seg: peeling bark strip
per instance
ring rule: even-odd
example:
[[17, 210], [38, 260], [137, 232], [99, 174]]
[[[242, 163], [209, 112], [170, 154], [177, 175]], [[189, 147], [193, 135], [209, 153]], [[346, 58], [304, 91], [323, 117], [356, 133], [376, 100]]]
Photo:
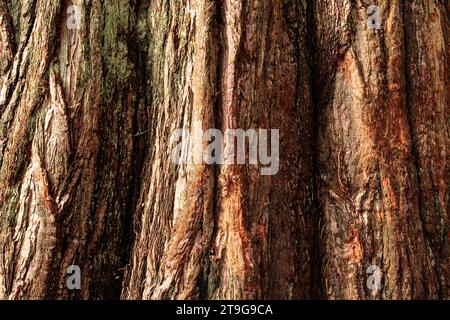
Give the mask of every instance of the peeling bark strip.
[[[449, 167], [450, 41], [449, 6], [446, 1], [278, 0], [132, 0], [101, 1], [93, 0], [0, 0], [0, 299], [393, 299], [449, 298]], [[170, 158], [176, 142], [170, 139], [176, 129], [187, 129], [193, 137], [213, 127], [221, 130], [280, 129], [280, 169], [275, 176], [261, 176], [260, 166], [247, 164], [174, 164]], [[70, 290], [66, 285], [68, 266], [81, 267], [81, 290]], [[370, 5], [378, 5], [381, 21], [368, 23]], [[189, 156], [199, 155], [208, 145], [207, 140], [194, 143]], [[223, 147], [235, 144], [226, 136]]]

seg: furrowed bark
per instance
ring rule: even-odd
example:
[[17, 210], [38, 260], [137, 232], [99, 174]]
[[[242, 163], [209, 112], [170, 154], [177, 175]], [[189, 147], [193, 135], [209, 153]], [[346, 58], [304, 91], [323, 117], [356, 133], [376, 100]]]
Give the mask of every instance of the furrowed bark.
[[[172, 159], [172, 150], [178, 142], [171, 138], [175, 130], [185, 128], [192, 133], [214, 127], [214, 117], [217, 58], [216, 50], [217, 44], [212, 32], [216, 9], [214, 1], [194, 1], [189, 5], [183, 2], [164, 1], [151, 1], [147, 8], [147, 18], [140, 23], [147, 23], [150, 42], [149, 53], [149, 77], [151, 108], [150, 135], [151, 147], [146, 160], [139, 201], [136, 210], [136, 238], [131, 259], [128, 278], [125, 282], [122, 297], [128, 299], [165, 299], [169, 298], [188, 299], [199, 297], [198, 285], [202, 259], [206, 254], [211, 235], [214, 186], [214, 168], [202, 164], [184, 165], [176, 166]], [[197, 147], [204, 147], [200, 142], [190, 156], [201, 152]]]
[[450, 85], [449, 80], [450, 56], [450, 42], [449, 38], [450, 28], [448, 10], [441, 1], [412, 1], [405, 3], [404, 21], [406, 41], [406, 66], [407, 92], [410, 120], [420, 193], [419, 202], [422, 221], [426, 238], [433, 252], [440, 285], [438, 294], [441, 298], [450, 296], [450, 286], [449, 282], [450, 272], [449, 267], [450, 263], [449, 230], [448, 219], [450, 191], [449, 187], [450, 175], [448, 149], [450, 145], [449, 128]]
[[[320, 199], [323, 215], [321, 236], [324, 261], [322, 269], [325, 297], [336, 299], [374, 299], [438, 298], [438, 285], [434, 256], [430, 249], [422, 216], [442, 216], [439, 210], [431, 210], [419, 205], [419, 199], [427, 196], [420, 192], [413, 150], [412, 135], [417, 134], [409, 125], [405, 77], [405, 63], [406, 55], [403, 14], [404, 6], [400, 1], [374, 1], [381, 8], [383, 25], [381, 30], [367, 29], [367, 7], [360, 1], [353, 3], [346, 1], [318, 1], [314, 7], [316, 52], [315, 62], [322, 61], [315, 68], [317, 75], [315, 88], [318, 98], [318, 152], [320, 187]], [[382, 278], [380, 290], [369, 290], [366, 285], [367, 269], [371, 264], [381, 269]], [[430, 152], [441, 164], [443, 170], [435, 170], [436, 174], [443, 176], [446, 154], [440, 152], [441, 145]], [[449, 134], [440, 128], [428, 128], [440, 137]], [[442, 88], [443, 80], [438, 76], [434, 79], [436, 88]], [[414, 95], [420, 95], [421, 84], [417, 83]], [[448, 108], [448, 103], [439, 101], [441, 109]], [[445, 194], [446, 186], [441, 186], [441, 198]], [[411, 110], [418, 108], [416, 99]], [[415, 60], [412, 64], [420, 66], [420, 61]], [[443, 115], [436, 122], [443, 123]]]
[[[311, 117], [312, 113], [305, 51], [301, 51], [305, 43], [305, 6], [303, 2], [225, 1], [222, 8], [222, 33], [223, 53], [221, 75], [220, 122], [222, 133], [229, 129], [280, 129], [280, 168], [276, 175], [262, 176], [258, 166], [222, 165], [218, 171], [217, 187], [218, 191], [215, 238], [208, 290], [212, 298], [229, 299], [286, 299], [307, 298], [312, 294], [311, 271], [312, 189]], [[225, 139], [224, 145], [232, 144], [231, 139]]]
[[[153, 43], [149, 52], [152, 93], [152, 145], [137, 211], [138, 227], [129, 280], [124, 285], [123, 298], [223, 298], [298, 298], [312, 295], [310, 246], [312, 211], [312, 185], [310, 129], [312, 115], [305, 53], [299, 51], [305, 40], [305, 4], [290, 5], [283, 3], [226, 1], [219, 7], [216, 2], [194, 1], [191, 6], [161, 2], [149, 5], [149, 33]], [[167, 143], [173, 130], [185, 127], [193, 133], [218, 127], [224, 134], [227, 129], [281, 129], [282, 149], [285, 156], [281, 161], [280, 175], [276, 177], [261, 177], [257, 166], [225, 165], [216, 168], [203, 165], [174, 166], [170, 159], [173, 142]], [[302, 116], [304, 126], [300, 131], [293, 131]], [[234, 143], [225, 139], [224, 146]], [[196, 149], [195, 154], [203, 152]]]
[[[130, 31], [132, 9], [125, 0], [102, 6], [96, 1], [80, 1], [67, 2], [62, 6], [52, 1], [21, 1], [6, 7], [10, 12], [1, 11], [7, 17], [12, 16], [16, 47], [13, 64], [5, 71], [0, 106], [1, 114], [0, 223], [1, 229], [0, 249], [0, 298], [13, 299], [68, 298], [112, 298], [118, 296], [118, 289], [121, 285], [119, 268], [123, 267], [121, 243], [124, 236], [123, 218], [128, 198], [133, 129], [134, 95], [132, 85], [132, 65], [128, 60], [126, 33]], [[67, 268], [71, 265], [80, 265], [83, 275], [82, 291], [74, 294], [66, 288]], [[67, 8], [74, 3], [83, 9], [82, 30], [69, 30], [66, 26]], [[109, 126], [102, 125], [105, 120]]]
[[[449, 77], [449, 2], [440, 0], [381, 1], [343, 0], [123, 0], [109, 1], [87, 0], [0, 0], [0, 299], [449, 299], [449, 115], [450, 94]], [[226, 134], [232, 129], [248, 134], [244, 148], [245, 164], [207, 164], [203, 157], [212, 147], [201, 136], [208, 129], [217, 129], [223, 136], [224, 151], [238, 151], [235, 138]], [[181, 128], [190, 133], [189, 163], [175, 163], [174, 156], [181, 142], [175, 134]], [[67, 289], [67, 267], [78, 264], [82, 272], [82, 290]], [[369, 29], [369, 5], [380, 7], [381, 29]], [[279, 160], [270, 154], [275, 130], [279, 130]], [[74, 17], [73, 5], [81, 9], [81, 28], [73, 27]], [[252, 164], [251, 152], [257, 142], [258, 164]], [[264, 151], [273, 158], [271, 164], [260, 163]], [[381, 284], [371, 282], [380, 270]], [[256, 138], [250, 146], [251, 130], [255, 130]], [[267, 140], [260, 140], [267, 129]]]

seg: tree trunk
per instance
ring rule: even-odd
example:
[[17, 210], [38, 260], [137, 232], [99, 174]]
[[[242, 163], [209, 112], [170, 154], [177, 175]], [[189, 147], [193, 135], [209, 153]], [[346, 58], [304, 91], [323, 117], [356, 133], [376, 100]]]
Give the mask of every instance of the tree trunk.
[[[368, 29], [366, 7], [359, 0], [355, 6], [345, 2], [315, 1], [314, 16], [314, 42], [316, 46], [314, 62], [321, 61], [314, 68], [316, 79], [314, 95], [317, 99], [317, 117], [318, 143], [317, 147], [318, 175], [320, 179], [319, 198], [323, 214], [321, 239], [322, 243], [324, 294], [330, 298], [412, 298], [435, 297], [446, 288], [446, 280], [440, 266], [448, 239], [446, 234], [448, 195], [448, 116], [444, 113], [448, 108], [448, 42], [444, 38], [444, 27], [449, 25], [444, 6], [436, 1], [385, 1], [379, 3], [383, 18], [383, 27], [380, 31]], [[366, 269], [372, 265], [380, 266], [382, 273], [383, 290], [368, 292], [366, 285]], [[336, 14], [341, 22], [336, 24]], [[430, 33], [436, 37], [429, 39]]]
[[[129, 34], [133, 32], [132, 18], [134, 8], [126, 1], [116, 1], [112, 4], [100, 5], [98, 1], [83, 0], [68, 2], [63, 6], [54, 1], [1, 1], [2, 34], [2, 56], [6, 55], [0, 105], [1, 114], [0, 131], [0, 227], [0, 298], [16, 299], [27, 298], [67, 298], [73, 295], [66, 288], [66, 268], [71, 265], [79, 265], [83, 272], [82, 292], [75, 295], [85, 298], [116, 298], [121, 285], [119, 269], [126, 263], [126, 245], [130, 230], [128, 226], [133, 175], [134, 117], [137, 111], [135, 64], [128, 46]], [[83, 9], [82, 29], [68, 29], [65, 18], [67, 9], [73, 3]]]
[[[283, 0], [272, 1], [204, 0], [178, 1], [163, 0], [103, 1], [0, 0], [0, 299], [426, 299], [449, 298], [449, 138], [450, 8], [447, 1], [393, 1]], [[213, 127], [224, 133], [231, 129], [279, 130], [279, 167], [275, 175], [262, 175], [263, 164], [252, 165], [248, 154], [245, 164], [174, 163], [172, 155], [179, 142], [172, 135], [178, 129], [186, 129], [192, 137]], [[78, 265], [82, 272], [81, 290], [69, 290], [66, 285], [68, 266]], [[193, 142], [187, 157], [194, 158], [208, 148], [209, 142], [202, 140]], [[371, 28], [370, 4], [379, 6], [381, 28]], [[375, 269], [381, 277], [375, 289], [369, 285]], [[223, 146], [233, 146], [235, 138], [225, 135]]]
[[[179, 298], [245, 298], [306, 298], [312, 295], [311, 241], [312, 226], [312, 153], [310, 136], [312, 111], [306, 55], [301, 50], [306, 44], [304, 5], [251, 1], [247, 2], [225, 1], [219, 4], [213, 1], [193, 1], [189, 8], [171, 1], [154, 1], [147, 8], [149, 42], [149, 78], [152, 121], [150, 129], [152, 145], [145, 163], [145, 171], [136, 212], [136, 236], [128, 278], [125, 282], [123, 298], [146, 299]], [[217, 167], [199, 164], [174, 166], [170, 159], [170, 134], [182, 126], [192, 131], [213, 128], [222, 129], [281, 128], [281, 149], [286, 154], [281, 160], [278, 176], [259, 176], [259, 167], [228, 165]]]

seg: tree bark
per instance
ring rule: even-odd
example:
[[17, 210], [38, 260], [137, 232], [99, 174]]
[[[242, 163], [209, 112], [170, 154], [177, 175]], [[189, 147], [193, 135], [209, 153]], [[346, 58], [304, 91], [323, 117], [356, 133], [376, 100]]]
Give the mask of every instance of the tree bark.
[[[193, 1], [190, 8], [168, 1], [155, 1], [148, 6], [149, 32], [152, 45], [149, 51], [152, 112], [157, 118], [151, 122], [152, 146], [148, 157], [137, 210], [137, 234], [128, 279], [125, 283], [123, 297], [136, 299], [195, 298], [249, 299], [254, 298], [306, 298], [312, 295], [311, 241], [312, 191], [312, 152], [310, 139], [312, 110], [309, 88], [306, 56], [300, 49], [305, 46], [305, 6], [253, 1], [245, 2], [225, 1], [219, 4], [213, 1]], [[281, 128], [283, 156], [277, 177], [260, 177], [257, 167], [230, 165], [215, 167], [204, 165], [174, 166], [170, 159], [170, 135], [175, 128], [185, 127], [194, 132], [197, 126], [202, 129], [219, 128], [224, 131], [230, 128]]]
[[[2, 29], [10, 30], [1, 41], [6, 48], [6, 71], [2, 73], [0, 140], [0, 211], [1, 215], [0, 264], [0, 298], [14, 299], [31, 298], [70, 298], [73, 294], [65, 288], [66, 270], [69, 265], [82, 265], [83, 275], [82, 291], [74, 295], [85, 298], [111, 298], [117, 295], [121, 282], [119, 269], [123, 267], [129, 228], [125, 223], [130, 206], [129, 202], [133, 169], [133, 118], [137, 108], [134, 76], [135, 62], [130, 60], [127, 34], [133, 31], [132, 18], [134, 8], [126, 1], [117, 1], [112, 4], [102, 5], [97, 1], [69, 1], [62, 5], [49, 1], [1, 1]], [[83, 9], [82, 30], [68, 30], [65, 19], [67, 8], [74, 3]]]
[[[445, 149], [448, 145], [448, 124], [444, 110], [448, 108], [448, 82], [444, 75], [448, 59], [442, 26], [448, 23], [445, 8], [438, 1], [378, 2], [382, 15], [383, 27], [378, 32], [367, 28], [366, 6], [361, 2], [354, 4], [347, 2], [319, 1], [315, 3], [314, 16], [315, 61], [322, 61], [315, 67], [317, 107], [319, 197], [323, 214], [321, 228], [322, 254], [325, 258], [322, 267], [325, 296], [331, 298], [383, 298], [390, 299], [436, 297], [446, 286], [446, 278], [436, 265], [440, 265], [444, 243], [449, 241], [444, 231], [447, 224], [446, 204], [448, 200], [448, 163]], [[368, 291], [366, 285], [366, 268], [372, 265], [380, 266], [383, 277], [383, 288], [374, 294]], [[432, 45], [424, 40], [428, 29], [434, 30], [435, 38]], [[426, 18], [427, 26], [420, 25]], [[341, 23], [336, 23], [336, 15]]]
[[[58, 2], [47, 0], [0, 1], [0, 299], [426, 299], [449, 298], [449, 128], [450, 6], [446, 0], [418, 1], [258, 0], [152, 0], [70, 0]], [[279, 130], [280, 151], [277, 175], [261, 175], [261, 165], [243, 164], [174, 164], [171, 153], [179, 142], [172, 138], [176, 129], [187, 129], [192, 136], [214, 127], [224, 133], [230, 129]], [[82, 285], [79, 291], [66, 288], [67, 269], [71, 264], [82, 267]], [[376, 5], [380, 8], [381, 29], [368, 28], [368, 6]], [[375, 290], [368, 286], [369, 268], [380, 270], [380, 287]], [[81, 28], [69, 28], [73, 5], [81, 9]], [[200, 155], [210, 142], [201, 141], [188, 151], [190, 156]], [[232, 146], [235, 140], [225, 135], [223, 146]]]

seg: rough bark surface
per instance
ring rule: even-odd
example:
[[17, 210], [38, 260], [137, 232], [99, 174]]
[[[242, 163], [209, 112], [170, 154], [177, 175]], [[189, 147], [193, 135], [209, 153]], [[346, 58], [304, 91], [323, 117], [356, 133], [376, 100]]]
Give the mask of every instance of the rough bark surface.
[[[137, 235], [129, 272], [129, 279], [124, 288], [123, 298], [234, 298], [298, 298], [311, 296], [310, 227], [312, 194], [312, 158], [310, 132], [312, 111], [309, 93], [307, 59], [299, 46], [305, 43], [305, 7], [251, 1], [247, 3], [225, 1], [220, 8], [215, 2], [193, 1], [188, 9], [177, 3], [161, 1], [148, 5], [148, 33], [152, 44], [150, 48], [149, 81], [151, 88], [152, 113], [158, 118], [151, 121], [152, 145], [148, 156], [137, 213]], [[229, 128], [280, 128], [283, 152], [280, 172], [277, 177], [260, 177], [258, 167], [231, 165], [216, 167], [204, 165], [189, 165], [175, 166], [170, 159], [173, 143], [170, 139], [173, 130], [185, 127], [191, 131], [218, 128], [224, 132]], [[169, 11], [167, 15], [159, 14], [165, 10]], [[298, 124], [302, 116], [304, 126]], [[226, 146], [234, 141], [223, 141]]]
[[[323, 214], [321, 236], [324, 261], [322, 267], [325, 296], [331, 298], [410, 298], [437, 297], [445, 288], [448, 276], [438, 267], [445, 254], [447, 215], [445, 207], [448, 203], [448, 116], [444, 111], [448, 106], [448, 78], [444, 75], [448, 60], [443, 25], [448, 24], [445, 8], [437, 1], [379, 1], [383, 24], [380, 30], [367, 29], [367, 7], [362, 1], [317, 1], [314, 10], [315, 61], [322, 61], [315, 67], [317, 107], [319, 196]], [[366, 290], [366, 269], [371, 265], [380, 266], [382, 273], [382, 289], [374, 295]], [[428, 44], [427, 33], [437, 35]], [[336, 24], [335, 16], [339, 16], [340, 24]]]
[[[98, 1], [68, 1], [63, 4], [53, 1], [2, 1], [2, 28], [9, 28], [9, 37], [1, 38], [2, 42], [9, 49], [6, 53], [7, 58], [13, 56], [2, 75], [0, 137], [0, 297], [10, 299], [33, 298], [67, 298], [72, 295], [67, 289], [65, 283], [67, 267], [75, 264], [83, 267], [83, 290], [75, 295], [85, 298], [113, 298], [114, 286], [117, 292], [121, 286], [118, 269], [122, 266], [124, 230], [129, 197], [133, 142], [133, 117], [136, 97], [132, 85], [134, 62], [129, 61], [127, 35], [131, 30], [133, 9], [127, 1], [117, 1], [112, 4], [101, 5]], [[68, 30], [65, 18], [68, 6], [77, 4], [84, 10], [81, 30]]]
[[[109, 1], [87, 0], [0, 0], [0, 299], [425, 299], [450, 298], [449, 200], [450, 4], [445, 0], [410, 1], [288, 0], [121, 0]], [[182, 127], [194, 136], [208, 129], [280, 129], [280, 168], [276, 175], [261, 176], [260, 165], [243, 165], [173, 164], [172, 151], [178, 143], [171, 134]], [[66, 287], [67, 269], [72, 264], [82, 268], [82, 290], [73, 292]], [[368, 5], [380, 6], [381, 30], [368, 28]], [[380, 290], [371, 290], [367, 285], [371, 265], [381, 270]], [[67, 28], [73, 4], [81, 8], [81, 29]], [[208, 141], [195, 141], [189, 155], [195, 157], [208, 147]], [[225, 148], [235, 142], [225, 135]]]

